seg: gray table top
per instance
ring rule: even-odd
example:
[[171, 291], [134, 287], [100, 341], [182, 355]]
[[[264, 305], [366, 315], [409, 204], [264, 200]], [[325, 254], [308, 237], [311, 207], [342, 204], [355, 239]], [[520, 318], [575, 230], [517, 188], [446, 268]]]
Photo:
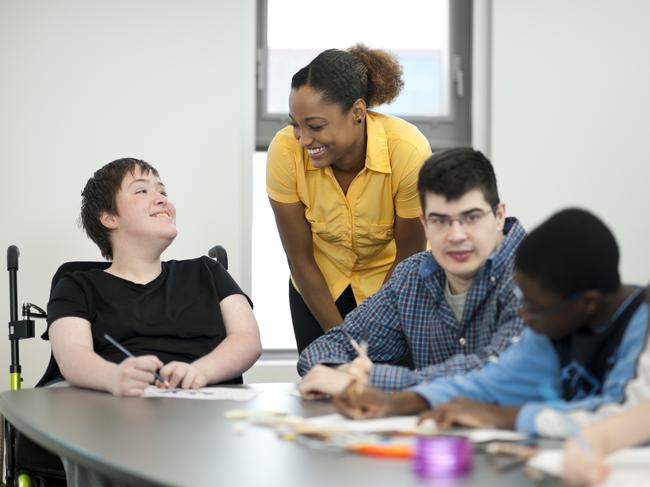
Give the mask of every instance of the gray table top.
[[485, 455], [476, 454], [473, 471], [466, 476], [449, 479], [422, 480], [411, 469], [411, 461], [366, 457], [343, 451], [317, 449], [294, 441], [283, 441], [269, 428], [249, 426], [242, 431], [222, 415], [229, 409], [257, 409], [285, 411], [290, 414], [308, 417], [334, 412], [328, 402], [305, 401], [291, 394], [294, 384], [261, 384], [245, 386], [259, 390], [257, 397], [250, 401], [211, 401], [205, 400], [120, 398], [104, 393], [72, 388], [43, 388], [0, 392], [0, 412], [21, 431], [36, 442], [63, 456], [119, 481], [136, 485], [224, 485], [241, 487], [250, 486], [355, 486], [369, 485], [382, 487], [443, 485], [447, 487], [474, 486], [516, 487], [535, 485], [520, 468], [501, 474], [488, 461]]

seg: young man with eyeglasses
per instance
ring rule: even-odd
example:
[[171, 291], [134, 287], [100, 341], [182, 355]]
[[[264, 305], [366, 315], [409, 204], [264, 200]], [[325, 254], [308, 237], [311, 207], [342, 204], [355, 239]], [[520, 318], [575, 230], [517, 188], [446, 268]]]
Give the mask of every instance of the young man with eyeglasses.
[[[436, 153], [425, 162], [419, 173], [418, 190], [423, 213], [420, 217], [431, 249], [417, 254], [401, 262], [382, 288], [347, 316], [343, 323], [315, 341], [299, 356], [298, 372], [305, 376], [300, 386], [301, 393], [307, 398], [339, 393], [353, 380], [388, 390], [400, 390], [427, 380], [468, 372], [496, 359], [510, 343], [519, 336], [524, 323], [517, 315], [517, 303], [512, 276], [514, 253], [526, 233], [515, 218], [505, 218], [505, 204], [500, 201], [493, 166], [483, 154], [470, 148], [457, 148]], [[395, 364], [405, 362], [404, 357], [410, 357], [413, 367]], [[354, 346], [353, 342], [365, 342], [365, 350]]]
[[578, 209], [569, 209], [557, 213], [528, 235], [520, 245], [515, 261], [515, 278], [521, 291], [519, 313], [527, 325], [519, 341], [507, 349], [498, 360], [468, 374], [438, 379], [410, 390], [389, 394], [370, 387], [349, 387], [334, 400], [340, 410], [350, 416], [362, 418], [416, 413], [431, 408], [422, 418], [433, 418], [440, 427], [459, 425], [474, 427], [516, 429], [524, 432], [556, 437], [574, 435], [580, 425], [635, 405], [650, 397], [650, 348], [648, 344], [648, 303], [644, 301], [644, 288], [621, 285], [618, 270], [619, 255], [617, 244], [610, 230], [594, 214]]

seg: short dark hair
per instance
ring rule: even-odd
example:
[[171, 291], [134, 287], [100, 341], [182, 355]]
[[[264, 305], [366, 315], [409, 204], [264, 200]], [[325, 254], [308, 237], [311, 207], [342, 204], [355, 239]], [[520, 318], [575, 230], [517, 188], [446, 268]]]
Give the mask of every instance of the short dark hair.
[[331, 49], [322, 52], [307, 65], [293, 75], [291, 85], [292, 90], [307, 85], [322, 93], [325, 101], [339, 104], [343, 112], [348, 111], [357, 99], [363, 99], [368, 107], [377, 106], [392, 101], [400, 92], [404, 84], [402, 78], [402, 68], [393, 55], [387, 51], [374, 49], [359, 44], [347, 50]]
[[418, 190], [422, 211], [425, 212], [426, 194], [428, 192], [443, 196], [449, 201], [458, 200], [471, 190], [480, 189], [489, 205], [494, 210], [500, 201], [497, 186], [496, 178], [492, 164], [482, 153], [471, 148], [454, 148], [436, 152], [426, 160], [420, 170], [418, 180]]
[[566, 298], [578, 292], [589, 290], [598, 290], [607, 293], [617, 290], [621, 284], [618, 270], [619, 258], [618, 246], [614, 236], [607, 226], [597, 217], [584, 209], [570, 208], [556, 213], [528, 234], [519, 246], [515, 259], [515, 269], [540, 283], [544, 289]]
[[113, 215], [118, 215], [116, 200], [116, 196], [127, 172], [134, 174], [136, 166], [144, 173], [152, 173], [158, 178], [158, 173], [156, 169], [145, 161], [133, 158], [123, 158], [111, 162], [99, 169], [94, 174], [87, 182], [81, 194], [82, 196], [80, 222], [87, 235], [99, 248], [101, 253], [107, 260], [111, 260], [113, 256], [109, 230], [100, 222], [100, 216], [103, 211]]

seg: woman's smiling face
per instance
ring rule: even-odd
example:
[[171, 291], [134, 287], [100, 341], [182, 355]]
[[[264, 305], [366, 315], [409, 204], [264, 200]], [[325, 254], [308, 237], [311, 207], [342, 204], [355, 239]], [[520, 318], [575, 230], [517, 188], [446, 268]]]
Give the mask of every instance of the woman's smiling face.
[[322, 93], [315, 90], [307, 84], [291, 91], [289, 100], [291, 124], [294, 129], [294, 135], [299, 142], [307, 151], [315, 168], [321, 168], [338, 164], [355, 152], [360, 143], [365, 143], [365, 130], [364, 125], [357, 122], [365, 117], [365, 105], [360, 112], [356, 105], [345, 113], [339, 104], [324, 101]]

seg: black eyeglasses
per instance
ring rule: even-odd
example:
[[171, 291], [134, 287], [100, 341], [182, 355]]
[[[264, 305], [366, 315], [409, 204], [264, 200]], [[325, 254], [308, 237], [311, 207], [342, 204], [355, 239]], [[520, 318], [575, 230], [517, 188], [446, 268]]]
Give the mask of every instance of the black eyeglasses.
[[475, 209], [454, 217], [446, 215], [431, 215], [426, 218], [426, 223], [437, 232], [444, 232], [450, 230], [454, 222], [458, 222], [463, 227], [470, 228], [475, 226], [481, 222], [485, 216], [496, 211], [496, 207], [486, 210]]
[[518, 307], [520, 311], [526, 315], [528, 319], [525, 321], [532, 321], [536, 322], [548, 317], [558, 312], [579, 299], [584, 295], [585, 291], [580, 291], [572, 294], [558, 303], [554, 305], [544, 308], [531, 309], [530, 304], [526, 302], [524, 295], [520, 288], [516, 287], [514, 291], [518, 301]]

